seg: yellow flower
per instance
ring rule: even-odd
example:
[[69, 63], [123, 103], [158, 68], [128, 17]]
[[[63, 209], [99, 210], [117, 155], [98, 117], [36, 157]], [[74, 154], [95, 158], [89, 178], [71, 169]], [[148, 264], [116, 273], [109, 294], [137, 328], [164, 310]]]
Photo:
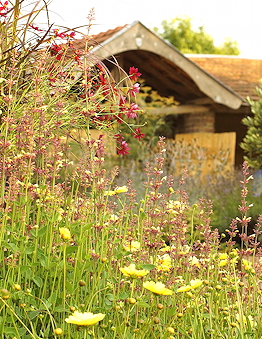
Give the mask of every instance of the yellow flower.
[[105, 191], [104, 194], [104, 196], [112, 196], [116, 194], [116, 192], [111, 190], [107, 191]]
[[202, 285], [203, 281], [199, 279], [195, 279], [190, 281], [190, 285], [181, 286], [181, 287], [177, 289], [177, 292], [187, 292], [193, 289], [195, 289]]
[[135, 268], [135, 264], [130, 264], [130, 265], [126, 267], [120, 268], [120, 270], [123, 274], [124, 276], [129, 277], [134, 277], [132, 278], [138, 277], [142, 277], [148, 274], [150, 272], [146, 270], [138, 270]]
[[193, 288], [191, 286], [187, 285], [183, 286], [182, 286], [176, 290], [178, 291], [176, 292], [187, 292], [191, 290]]
[[74, 324], [80, 326], [88, 326], [93, 325], [105, 318], [105, 314], [100, 313], [96, 314], [94, 314], [90, 312], [85, 312], [83, 313], [76, 311], [74, 313], [64, 320], [68, 323]]
[[220, 253], [219, 256], [219, 260], [224, 260], [228, 258], [228, 257], [227, 253]]
[[71, 239], [71, 234], [69, 229], [65, 227], [60, 227], [62, 228], [59, 228], [61, 238], [65, 240], [67, 240]]
[[117, 194], [121, 193], [125, 193], [128, 192], [128, 187], [126, 186], [123, 186], [115, 188], [114, 192]]
[[228, 254], [226, 253], [221, 253], [220, 252], [219, 257], [218, 259], [220, 260], [218, 265], [220, 266], [218, 267], [222, 267], [227, 265], [229, 261], [228, 260]]
[[[247, 318], [244, 314], [242, 317], [242, 321], [245, 326], [247, 326], [249, 324], [251, 328], [255, 327], [257, 324], [255, 320], [254, 322], [254, 318], [250, 315], [249, 314]], [[236, 314], [236, 318], [238, 323], [241, 323], [241, 318], [239, 314]]]
[[171, 247], [166, 245], [165, 246], [159, 249], [159, 251], [163, 252], [167, 252], [171, 250]]
[[156, 294], [161, 295], [172, 295], [173, 293], [173, 291], [167, 288], [166, 288], [164, 284], [160, 282], [147, 281], [143, 283], [143, 287], [148, 290]]
[[220, 261], [218, 266], [221, 267], [226, 266], [228, 263], [228, 261], [229, 260], [225, 259]]
[[189, 258], [190, 262], [191, 265], [199, 268], [201, 266], [200, 263], [199, 259], [195, 256], [192, 256]]
[[179, 254], [183, 254], [182, 255], [189, 253], [190, 249], [191, 249], [190, 246], [186, 245], [182, 246], [182, 248], [179, 252]]
[[169, 202], [167, 204], [167, 210], [169, 213], [178, 214], [178, 213], [183, 211], [185, 208], [185, 204], [184, 204], [179, 201], [169, 200]]
[[195, 289], [202, 285], [203, 281], [199, 279], [194, 279], [196, 280], [191, 280], [190, 283], [191, 288], [194, 289]]
[[158, 258], [158, 264], [157, 269], [160, 270], [165, 271], [169, 271], [171, 268], [172, 267], [171, 262], [171, 258], [168, 253], [161, 255], [163, 256], [158, 256], [159, 260]]
[[118, 220], [120, 218], [116, 215], [112, 214], [110, 217], [110, 220], [114, 222]]
[[254, 270], [251, 262], [247, 260], [243, 259], [242, 258], [242, 263], [245, 270], [245, 271], [250, 272], [254, 274], [255, 272], [255, 270]]
[[125, 242], [123, 245], [123, 247], [126, 251], [133, 252], [138, 251], [140, 248], [140, 243], [137, 241], [133, 241], [132, 239], [131, 243], [129, 240], [129, 242]]

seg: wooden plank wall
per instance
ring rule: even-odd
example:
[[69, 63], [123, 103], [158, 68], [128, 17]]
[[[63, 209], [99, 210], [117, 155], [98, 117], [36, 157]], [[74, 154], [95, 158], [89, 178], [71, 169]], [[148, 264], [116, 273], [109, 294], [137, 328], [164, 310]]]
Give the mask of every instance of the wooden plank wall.
[[[191, 157], [190, 162], [191, 162], [190, 166], [192, 169], [192, 162], [198, 170], [198, 174], [199, 172], [203, 175], [222, 172], [222, 171], [229, 172], [233, 170], [235, 164], [236, 132], [229, 132], [227, 133], [195, 133], [179, 134], [175, 135], [175, 143], [180, 142], [185, 147], [190, 147], [192, 150], [192, 145], [194, 145], [193, 149], [195, 150]], [[177, 159], [177, 163], [179, 166], [179, 159]], [[178, 167], [178, 171], [182, 170]], [[199, 171], [200, 166], [201, 167], [201, 171]]]

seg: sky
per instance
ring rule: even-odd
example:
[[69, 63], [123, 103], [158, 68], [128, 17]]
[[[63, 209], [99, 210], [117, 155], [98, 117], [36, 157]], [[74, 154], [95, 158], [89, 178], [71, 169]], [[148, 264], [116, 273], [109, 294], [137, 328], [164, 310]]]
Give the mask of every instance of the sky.
[[[150, 29], [155, 26], [160, 27], [162, 20], [168, 20], [177, 17], [187, 16], [193, 19], [193, 23], [195, 27], [204, 26], [206, 32], [210, 34], [214, 39], [216, 45], [220, 45], [227, 38], [231, 38], [238, 42], [241, 53], [241, 57], [262, 59], [262, 21], [261, 17], [262, 9], [262, 0], [158, 0], [53, 0], [49, 6], [51, 23], [72, 28], [82, 25], [86, 25], [88, 21], [87, 17], [93, 7], [95, 11], [95, 17], [91, 29], [91, 34], [96, 34], [103, 31], [134, 22], [138, 20]], [[81, 30], [86, 33], [86, 29]]]

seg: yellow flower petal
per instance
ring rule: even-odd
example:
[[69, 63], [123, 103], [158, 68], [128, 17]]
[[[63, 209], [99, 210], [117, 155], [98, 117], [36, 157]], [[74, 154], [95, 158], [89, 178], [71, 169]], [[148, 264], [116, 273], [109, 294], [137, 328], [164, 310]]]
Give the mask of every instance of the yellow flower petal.
[[68, 323], [74, 324], [80, 326], [88, 326], [93, 325], [105, 318], [105, 314], [100, 313], [96, 314], [94, 314], [90, 312], [85, 312], [83, 313], [76, 311], [74, 313], [64, 320]]
[[65, 227], [60, 227], [62, 228], [59, 228], [60, 235], [62, 239], [67, 240], [71, 239], [71, 234], [69, 229]]
[[199, 279], [194, 279], [196, 280], [191, 280], [190, 283], [191, 288], [194, 289], [195, 289], [202, 285], [203, 281]]
[[128, 192], [128, 187], [126, 186], [120, 186], [122, 187], [118, 187], [113, 191], [117, 194], [122, 193], [124, 193]]
[[148, 274], [150, 272], [147, 270], [138, 270], [135, 268], [135, 264], [130, 264], [130, 265], [126, 267], [120, 268], [120, 270], [123, 274], [124, 276], [131, 277], [142, 277]]
[[163, 295], [172, 295], [173, 293], [173, 291], [167, 288], [166, 288], [164, 284], [160, 282], [147, 281], [143, 283], [143, 287], [148, 290], [156, 294]]
[[176, 292], [187, 292], [191, 290], [193, 288], [191, 286], [187, 285], [183, 286], [182, 286], [176, 290], [178, 291]]
[[137, 241], [133, 241], [133, 240], [130, 242], [126, 242], [123, 244], [123, 248], [127, 251], [132, 252], [138, 251], [140, 248], [140, 243]]

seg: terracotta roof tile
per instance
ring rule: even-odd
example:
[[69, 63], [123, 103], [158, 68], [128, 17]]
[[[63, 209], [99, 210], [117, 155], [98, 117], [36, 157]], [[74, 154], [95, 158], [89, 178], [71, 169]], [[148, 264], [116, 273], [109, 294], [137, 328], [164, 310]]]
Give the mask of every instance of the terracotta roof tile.
[[[128, 25], [123, 25], [125, 26], [119, 26], [114, 29], [111, 29], [104, 32], [102, 32], [96, 35], [91, 35], [89, 38], [89, 45], [91, 45], [95, 46], [100, 44], [104, 41], [108, 39], [125, 27]], [[74, 46], [74, 48], [79, 49], [79, 50], [84, 48], [86, 39], [77, 39], [79, 40], [75, 40], [73, 44]]]
[[255, 94], [254, 90], [259, 84], [259, 80], [262, 79], [262, 60], [252, 59], [243, 59], [238, 57], [224, 56], [211, 56], [205, 57], [204, 55], [194, 56], [187, 55], [188, 58], [193, 61], [206, 71], [211, 74], [226, 85], [232, 89], [242, 97], [245, 98], [249, 96], [254, 99], [257, 99], [257, 95]]

